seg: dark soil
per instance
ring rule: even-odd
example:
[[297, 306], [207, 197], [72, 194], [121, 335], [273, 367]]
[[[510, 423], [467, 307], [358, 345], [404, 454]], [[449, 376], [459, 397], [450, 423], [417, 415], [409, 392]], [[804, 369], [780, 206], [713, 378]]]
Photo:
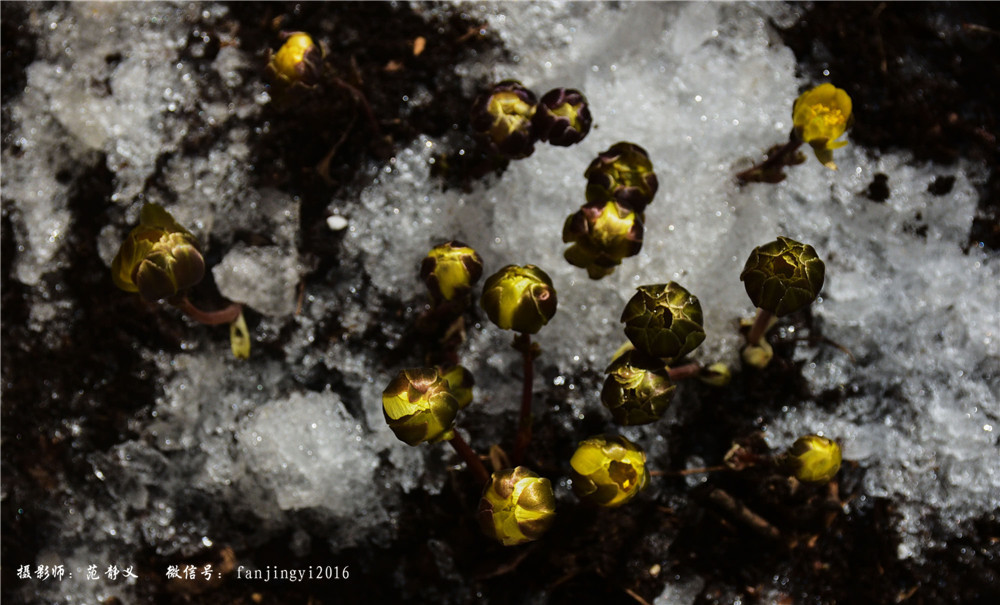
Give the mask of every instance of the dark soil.
[[[705, 581], [697, 603], [764, 602], [777, 577], [784, 603], [994, 603], [1000, 594], [1000, 519], [986, 514], [918, 561], [897, 559], [894, 503], [858, 497], [864, 470], [848, 463], [830, 488], [792, 487], [769, 470], [715, 474], [693, 490], [683, 479], [662, 477], [626, 509], [606, 511], [566, 505], [547, 538], [522, 548], [505, 549], [482, 538], [472, 516], [479, 489], [466, 474], [454, 474], [439, 496], [419, 491], [405, 495], [393, 544], [340, 549], [328, 541], [338, 531], [301, 514], [291, 526], [309, 528], [312, 548], [305, 558], [291, 552], [292, 528], [259, 544], [246, 538], [257, 530], [252, 519], [195, 500], [177, 519], [213, 512], [216, 545], [186, 559], [160, 556], [149, 546], [137, 562], [139, 603], [533, 602], [650, 603], [668, 583], [697, 576]], [[2, 274], [3, 596], [13, 603], [17, 566], [50, 547], [66, 484], [79, 494], [95, 490], [87, 456], [134, 437], [129, 420], [146, 419], [154, 401], [155, 369], [135, 355], [135, 342], [174, 351], [190, 336], [171, 314], [130, 297], [94, 297], [91, 292], [109, 287], [107, 271], [94, 249], [97, 234], [108, 221], [112, 176], [97, 157], [66, 177], [74, 182], [69, 268], [52, 277], [77, 310], [61, 339], [44, 338], [28, 329], [28, 293], [10, 274], [18, 242], [5, 206], [3, 215]], [[276, 187], [302, 199], [302, 255], [315, 267], [306, 280], [315, 283], [337, 278], [339, 243], [323, 226], [328, 201], [359, 191], [358, 170], [370, 159], [385, 160], [417, 135], [452, 136], [464, 146], [468, 99], [453, 65], [501, 44], [495, 36], [460, 14], [429, 25], [409, 4], [372, 3], [231, 3], [228, 27], [262, 64], [279, 31], [307, 30], [326, 45], [329, 70], [317, 88], [271, 104], [261, 119], [262, 134], [252, 149], [258, 187]], [[986, 178], [968, 246], [1000, 250], [1000, 182], [997, 175], [997, 112], [1000, 107], [1000, 19], [989, 4], [815, 3], [783, 37], [797, 54], [801, 71], [819, 82], [829, 79], [851, 93], [857, 118], [850, 140], [876, 154], [902, 148], [941, 167], [941, 175], [927, 187], [945, 202], [955, 178], [948, 171], [960, 157], [983, 164]], [[715, 465], [738, 439], [760, 449], [753, 436], [785, 407], [812, 401], [834, 409], [850, 392], [811, 393], [792, 357], [796, 347], [825, 347], [821, 324], [805, 310], [782, 321], [797, 328], [795, 341], [776, 329], [775, 362], [764, 373], [737, 372], [730, 388], [719, 391], [694, 382], [681, 387], [686, 410], [668, 431], [669, 457], [649, 462], [655, 469], [696, 456]], [[166, 565], [211, 563], [219, 570], [232, 564], [302, 569], [313, 565], [351, 567], [349, 580], [291, 583], [236, 580], [232, 574], [213, 584], [165, 579]], [[585, 417], [567, 433], [543, 414], [537, 421], [531, 465], [544, 476], [565, 476], [564, 455], [581, 436], [608, 430], [605, 417]], [[23, 28], [24, 6], [2, 4], [4, 105], [24, 86], [23, 70], [34, 58], [34, 38]], [[356, 345], [381, 348], [386, 368], [442, 354], [412, 330], [404, 337], [407, 347], [376, 325]], [[403, 301], [386, 301], [386, 325], [412, 325]], [[768, 523], [763, 529], [719, 504], [725, 494]], [[335, 373], [310, 378], [303, 388], [343, 387]], [[867, 192], [875, 202], [891, 196], [892, 174]], [[319, 337], [334, 337], [341, 331], [337, 317], [323, 319]], [[576, 382], [597, 391], [603, 378], [598, 369]], [[436, 102], [416, 107], [408, 99], [425, 88]], [[208, 143], [193, 132], [183, 152], [196, 153]], [[208, 31], [212, 41], [205, 57], [191, 61], [211, 61], [219, 32]], [[427, 41], [423, 53], [413, 53], [418, 36]], [[537, 396], [559, 405], [558, 396], [544, 391]], [[40, 383], [37, 368], [53, 368]], [[279, 337], [269, 354], [281, 357]]]

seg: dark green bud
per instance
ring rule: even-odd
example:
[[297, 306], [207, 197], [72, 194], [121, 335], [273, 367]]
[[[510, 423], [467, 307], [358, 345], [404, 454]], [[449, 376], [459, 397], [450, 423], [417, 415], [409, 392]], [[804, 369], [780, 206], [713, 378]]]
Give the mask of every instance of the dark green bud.
[[617, 357], [606, 370], [607, 375], [601, 394], [601, 401], [610, 411], [615, 422], [625, 426], [648, 424], [659, 420], [669, 405], [676, 387], [670, 380], [669, 371], [661, 360], [656, 359], [632, 349]]
[[599, 279], [613, 272], [623, 259], [637, 254], [641, 250], [643, 234], [643, 215], [613, 200], [600, 204], [586, 204], [576, 213], [567, 218], [563, 231], [563, 242], [574, 243], [565, 253], [565, 258], [573, 265], [587, 269], [590, 279]]
[[382, 396], [384, 417], [389, 427], [400, 440], [412, 446], [425, 442], [435, 442], [450, 439], [454, 436], [455, 421], [459, 408], [459, 402], [452, 393], [447, 382], [435, 368], [414, 368], [400, 371], [394, 379], [385, 389]]
[[555, 314], [557, 305], [556, 291], [550, 278], [544, 271], [533, 265], [518, 266], [508, 265], [488, 278], [483, 287], [481, 306], [491, 321], [501, 328], [527, 334], [537, 333]]
[[586, 99], [581, 92], [573, 89], [558, 88], [549, 91], [540, 99], [533, 120], [533, 124], [537, 137], [541, 140], [557, 146], [569, 146], [579, 142], [587, 135], [591, 127], [592, 119]]
[[587, 203], [602, 204], [609, 200], [615, 200], [641, 213], [652, 200], [658, 188], [658, 181], [647, 153], [643, 148], [633, 143], [619, 142], [600, 154], [587, 168], [584, 175], [588, 180], [586, 191]]
[[533, 152], [536, 139], [532, 123], [536, 111], [537, 103], [535, 95], [516, 80], [507, 80], [494, 85], [491, 90], [476, 99], [471, 110], [470, 123], [473, 129], [482, 135], [497, 152], [511, 159], [517, 159], [530, 156]]
[[420, 274], [435, 300], [451, 300], [469, 291], [482, 274], [483, 268], [482, 260], [475, 250], [458, 241], [453, 241], [437, 246], [430, 251], [421, 264]]
[[818, 295], [824, 283], [825, 266], [812, 247], [779, 235], [777, 240], [756, 248], [751, 252], [740, 277], [753, 304], [780, 317], [809, 305]]
[[699, 300], [676, 282], [663, 284], [640, 286], [634, 296], [628, 301], [620, 319], [625, 325], [625, 333], [636, 349], [654, 357], [670, 360], [678, 359], [694, 350], [705, 338], [702, 312]]
[[478, 510], [478, 519], [485, 534], [507, 546], [517, 545], [538, 539], [548, 530], [554, 520], [555, 512], [555, 497], [550, 481], [537, 475], [526, 467], [518, 467], [493, 473], [490, 481], [485, 487]]

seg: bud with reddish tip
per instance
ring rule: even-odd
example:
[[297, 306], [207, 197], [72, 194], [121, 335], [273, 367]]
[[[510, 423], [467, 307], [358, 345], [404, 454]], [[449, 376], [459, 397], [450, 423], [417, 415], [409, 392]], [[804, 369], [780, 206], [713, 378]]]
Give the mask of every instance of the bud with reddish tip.
[[645, 466], [646, 456], [639, 446], [623, 437], [614, 435], [600, 435], [586, 439], [580, 443], [570, 462], [572, 469], [573, 492], [583, 501], [605, 507], [616, 507], [626, 503], [644, 489], [649, 480], [649, 473]]
[[557, 88], [549, 91], [541, 97], [532, 122], [537, 136], [541, 140], [557, 146], [569, 146], [579, 142], [587, 135], [591, 127], [592, 120], [586, 98], [576, 89]]
[[556, 292], [550, 277], [541, 269], [533, 265], [518, 266], [508, 265], [487, 279], [484, 284], [481, 299], [481, 306], [491, 321], [499, 327], [526, 334], [535, 334], [554, 316], [557, 306]]
[[652, 200], [658, 188], [658, 181], [647, 152], [641, 146], [627, 142], [619, 142], [600, 154], [587, 168], [584, 175], [588, 180], [586, 191], [586, 198], [588, 203], [602, 204], [609, 200], [615, 200], [638, 212], [643, 212], [645, 208]]
[[493, 473], [491, 480], [485, 487], [478, 511], [478, 519], [485, 534], [507, 546], [517, 545], [539, 539], [548, 529], [554, 520], [555, 510], [555, 497], [550, 481], [537, 475], [525, 467], [520, 466]]
[[483, 269], [482, 259], [476, 251], [459, 241], [451, 241], [432, 248], [421, 264], [420, 274], [435, 300], [452, 300], [468, 292], [481, 276]]
[[563, 231], [563, 241], [574, 243], [566, 251], [564, 257], [573, 265], [587, 269], [590, 279], [599, 279], [612, 273], [624, 258], [633, 256], [641, 250], [643, 235], [643, 215], [615, 201], [608, 201], [601, 204], [586, 204], [576, 213], [567, 218]]
[[382, 398], [384, 417], [389, 427], [400, 440], [412, 446], [425, 442], [431, 443], [454, 438], [455, 420], [460, 407], [457, 399], [452, 393], [448, 383], [435, 368], [414, 368], [400, 371], [383, 392]]
[[482, 95], [475, 100], [471, 111], [470, 122], [473, 129], [479, 133], [501, 154], [513, 160], [530, 156], [534, 150], [535, 137], [532, 121], [536, 111], [537, 100], [534, 94], [519, 82], [514, 80], [506, 80], [493, 86], [489, 92]]

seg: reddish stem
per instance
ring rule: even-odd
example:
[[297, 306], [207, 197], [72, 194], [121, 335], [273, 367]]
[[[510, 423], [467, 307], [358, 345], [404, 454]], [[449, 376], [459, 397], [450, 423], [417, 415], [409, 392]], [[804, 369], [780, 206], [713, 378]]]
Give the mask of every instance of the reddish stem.
[[775, 152], [769, 155], [765, 161], [737, 174], [737, 179], [743, 183], [754, 180], [752, 177], [755, 175], [766, 174], [772, 170], [786, 165], [786, 158], [797, 151], [804, 141], [803, 141], [793, 134], [788, 142]]
[[759, 307], [753, 324], [747, 336], [747, 342], [752, 346], [758, 346], [762, 337], [765, 334], [774, 315], [773, 313]]
[[214, 325], [227, 324], [235, 321], [242, 311], [242, 305], [238, 303], [230, 303], [225, 309], [214, 311], [204, 311], [194, 306], [186, 296], [182, 296], [168, 301], [182, 311], [194, 320], [206, 325]]
[[675, 382], [697, 376], [700, 372], [702, 368], [701, 364], [695, 362], [691, 362], [686, 364], [669, 369], [669, 376], [671, 381]]
[[480, 484], [484, 484], [489, 480], [490, 476], [483, 462], [456, 430], [453, 437], [449, 441], [457, 453], [462, 457], [470, 471], [475, 475]]
[[533, 359], [530, 335], [525, 333], [520, 336], [524, 339], [521, 343], [523, 356], [523, 372], [524, 378], [518, 431], [512, 456], [514, 466], [521, 464], [532, 436], [532, 423], [531, 410], [533, 390]]

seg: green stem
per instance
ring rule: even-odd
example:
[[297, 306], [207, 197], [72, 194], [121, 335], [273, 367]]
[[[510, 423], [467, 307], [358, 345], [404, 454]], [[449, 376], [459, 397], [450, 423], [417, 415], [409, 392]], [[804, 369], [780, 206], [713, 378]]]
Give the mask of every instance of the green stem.
[[479, 457], [462, 437], [456, 429], [453, 437], [449, 441], [457, 453], [462, 457], [470, 471], [476, 476], [477, 481], [481, 484], [485, 484], [489, 480], [490, 475], [482, 461]]
[[206, 325], [216, 325], [227, 324], [235, 321], [242, 311], [242, 305], [238, 303], [231, 303], [226, 308], [216, 311], [204, 311], [194, 306], [186, 296], [180, 296], [168, 301], [194, 320]]

